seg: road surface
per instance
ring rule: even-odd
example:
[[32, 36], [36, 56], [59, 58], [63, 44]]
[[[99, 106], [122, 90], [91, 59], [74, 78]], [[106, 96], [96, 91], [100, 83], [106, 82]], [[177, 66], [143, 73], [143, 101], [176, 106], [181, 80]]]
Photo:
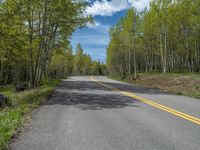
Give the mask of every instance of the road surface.
[[125, 83], [116, 81], [102, 76], [92, 77], [82, 76], [78, 77], [71, 77], [63, 82], [56, 90], [52, 96], [33, 114], [31, 123], [26, 130], [21, 132], [20, 134], [10, 145], [10, 150], [200, 150], [200, 101], [196, 99], [183, 96], [178, 96], [153, 89], [130, 85]]

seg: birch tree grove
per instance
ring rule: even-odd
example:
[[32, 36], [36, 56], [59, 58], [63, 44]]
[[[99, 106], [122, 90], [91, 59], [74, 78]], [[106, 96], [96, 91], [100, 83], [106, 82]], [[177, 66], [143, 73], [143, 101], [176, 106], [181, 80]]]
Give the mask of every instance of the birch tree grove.
[[46, 76], [52, 60], [53, 55], [57, 55], [55, 53], [64, 47], [65, 51], [70, 44], [69, 39], [74, 30], [80, 27], [85, 26], [87, 22], [91, 22], [92, 21], [91, 17], [84, 16], [84, 12], [86, 4], [82, 2], [71, 0], [6, 0], [0, 3], [0, 38], [1, 70], [1, 83], [9, 83], [18, 80], [29, 80], [30, 87], [37, 87]]
[[107, 50], [107, 64], [110, 74], [123, 76], [134, 73], [137, 78], [137, 72], [160, 72], [164, 73], [169, 72], [200, 72], [200, 1], [196, 0], [153, 0], [150, 4], [150, 8], [146, 9], [142, 12], [139, 12], [132, 8], [127, 13], [117, 24], [110, 29], [110, 41]]

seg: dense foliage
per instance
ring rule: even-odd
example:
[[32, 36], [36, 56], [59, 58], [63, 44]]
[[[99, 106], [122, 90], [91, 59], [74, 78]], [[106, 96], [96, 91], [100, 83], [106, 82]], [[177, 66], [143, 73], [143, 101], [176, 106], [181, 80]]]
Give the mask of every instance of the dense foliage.
[[111, 39], [107, 51], [107, 64], [109, 72], [113, 75], [118, 75], [125, 76], [134, 73], [136, 79], [138, 71], [143, 72], [164, 72], [162, 73], [171, 72], [200, 72], [200, 0], [153, 0], [150, 4], [150, 8], [145, 10], [142, 12], [138, 12], [134, 9], [130, 9], [127, 13], [125, 17], [120, 20], [117, 24], [110, 29], [110, 35]]
[[84, 53], [83, 51], [84, 51], [80, 44], [78, 44], [76, 48], [75, 54], [73, 54], [72, 49], [73, 48], [68, 47], [67, 49], [58, 51], [55, 51], [55, 53], [52, 57], [52, 60], [49, 66], [48, 72], [49, 71], [48, 75], [53, 78], [65, 77], [71, 75], [105, 75], [106, 73], [106, 67], [104, 63], [99, 61], [95, 61], [91, 59], [90, 55]]
[[[9, 83], [21, 81], [29, 81], [30, 87], [35, 87], [41, 84], [42, 79], [47, 79], [50, 77], [54, 78], [63, 77], [67, 74], [73, 74], [75, 70], [77, 74], [88, 74], [93, 72], [87, 69], [97, 64], [96, 62], [92, 62], [90, 56], [86, 55], [81, 51], [77, 49], [77, 53], [73, 56], [69, 40], [73, 32], [78, 28], [85, 26], [87, 22], [91, 22], [93, 18], [83, 15], [86, 5], [83, 1], [65, 0], [14, 0], [5, 0], [0, 2], [0, 72], [0, 83]], [[79, 45], [78, 49], [82, 48]]]

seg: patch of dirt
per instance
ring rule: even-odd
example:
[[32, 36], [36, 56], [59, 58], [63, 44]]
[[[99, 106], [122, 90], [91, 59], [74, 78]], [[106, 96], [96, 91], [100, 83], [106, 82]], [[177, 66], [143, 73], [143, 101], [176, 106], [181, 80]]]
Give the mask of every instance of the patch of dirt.
[[[140, 77], [140, 78], [136, 80], [132, 80], [131, 82], [134, 83], [144, 86], [160, 89], [169, 91], [178, 94], [191, 96], [200, 98], [199, 97], [200, 95], [200, 78], [199, 80], [197, 79], [188, 78], [180, 77], [174, 77], [169, 78], [161, 77], [153, 77], [149, 76], [151, 77]], [[130, 82], [130, 80], [128, 81]]]

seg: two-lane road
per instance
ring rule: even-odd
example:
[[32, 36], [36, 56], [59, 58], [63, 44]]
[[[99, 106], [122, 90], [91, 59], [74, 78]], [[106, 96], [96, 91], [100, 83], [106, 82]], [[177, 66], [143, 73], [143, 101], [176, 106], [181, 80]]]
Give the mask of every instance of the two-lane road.
[[130, 85], [122, 82], [115, 81], [103, 76], [93, 77], [82, 76], [84, 77], [71, 77], [63, 82], [56, 90], [54, 94], [38, 110], [34, 112], [30, 126], [15, 139], [10, 146], [10, 149], [23, 150], [153, 150], [200, 150], [200, 102], [199, 100], [183, 96], [179, 96], [163, 92], [153, 89]]

